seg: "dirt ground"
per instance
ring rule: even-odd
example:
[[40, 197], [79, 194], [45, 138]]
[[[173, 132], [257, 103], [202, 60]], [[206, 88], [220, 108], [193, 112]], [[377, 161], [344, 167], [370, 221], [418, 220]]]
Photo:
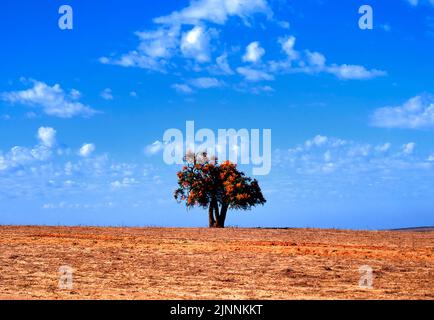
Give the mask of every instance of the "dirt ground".
[[[434, 300], [434, 232], [350, 231], [307, 229], [226, 229], [221, 230], [199, 229], [59, 227], [5, 227], [0, 227], [0, 299], [368, 299], [425, 299]], [[69, 266], [72, 270], [72, 289], [66, 281], [59, 287], [59, 280], [66, 277], [58, 270], [62, 266]], [[372, 288], [368, 288], [369, 281], [359, 285], [360, 279], [368, 275], [370, 266], [373, 271]]]

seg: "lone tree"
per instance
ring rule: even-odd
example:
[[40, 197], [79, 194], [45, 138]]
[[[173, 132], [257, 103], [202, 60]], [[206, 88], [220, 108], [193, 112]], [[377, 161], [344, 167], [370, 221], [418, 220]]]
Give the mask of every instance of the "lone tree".
[[197, 153], [199, 154], [189, 153], [184, 157], [185, 165], [177, 174], [178, 178], [178, 188], [174, 194], [175, 199], [180, 203], [185, 201], [187, 208], [198, 206], [199, 207], [208, 208], [209, 222], [209, 228], [224, 228], [228, 209], [243, 210], [248, 210], [257, 205], [262, 205], [266, 203], [257, 180], [246, 177], [244, 173], [238, 170], [236, 164], [228, 161], [219, 164], [216, 158], [208, 158], [207, 153]]

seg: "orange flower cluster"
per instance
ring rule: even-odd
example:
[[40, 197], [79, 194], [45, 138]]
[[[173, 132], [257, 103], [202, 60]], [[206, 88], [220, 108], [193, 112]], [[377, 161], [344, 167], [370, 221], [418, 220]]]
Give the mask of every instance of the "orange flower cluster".
[[[210, 205], [211, 201], [217, 201], [217, 203], [235, 209], [248, 209], [255, 205], [262, 204], [266, 202], [262, 194], [257, 181], [245, 176], [242, 172], [238, 170], [236, 164], [229, 161], [225, 161], [220, 164], [216, 162], [204, 161], [196, 161], [195, 156], [190, 156], [186, 164], [181, 171], [177, 173], [178, 181], [178, 189], [174, 192], [175, 199], [181, 202], [186, 200], [187, 207], [199, 206], [206, 207]], [[202, 155], [201, 160], [205, 157]]]

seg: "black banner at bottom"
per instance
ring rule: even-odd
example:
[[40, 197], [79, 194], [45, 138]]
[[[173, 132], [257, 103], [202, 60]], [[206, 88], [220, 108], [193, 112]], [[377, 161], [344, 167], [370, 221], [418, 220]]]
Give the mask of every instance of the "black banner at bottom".
[[389, 316], [394, 313], [402, 317], [408, 316], [412, 318], [416, 317], [418, 313], [423, 314], [429, 314], [429, 310], [432, 310], [434, 300], [428, 301], [318, 301], [311, 300], [307, 301], [249, 301], [225, 300], [205, 301], [184, 300], [180, 301], [0, 301], [0, 307], [4, 313], [8, 311], [15, 316], [30, 312], [34, 318], [39, 312], [44, 318], [51, 315], [54, 317], [67, 315], [71, 318], [87, 316], [89, 308], [100, 317], [105, 316], [112, 318], [127, 319], [131, 318], [138, 319], [202, 320], [219, 319], [236, 319], [251, 320], [274, 319], [289, 319], [294, 317], [325, 316], [341, 317], [364, 316], [372, 316], [379, 309], [383, 309]]

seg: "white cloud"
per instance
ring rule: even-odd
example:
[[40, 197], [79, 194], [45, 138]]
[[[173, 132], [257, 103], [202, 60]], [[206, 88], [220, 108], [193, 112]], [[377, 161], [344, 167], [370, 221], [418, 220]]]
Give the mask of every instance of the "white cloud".
[[107, 88], [103, 90], [100, 95], [104, 100], [113, 100], [113, 96], [112, 91], [110, 88]]
[[265, 85], [263, 86], [248, 86], [247, 88], [239, 87], [238, 86], [237, 90], [243, 92], [249, 92], [255, 94], [267, 93], [271, 93], [275, 91], [271, 86]]
[[246, 47], [246, 51], [242, 59], [243, 62], [248, 62], [255, 63], [260, 61], [262, 57], [265, 53], [265, 51], [260, 45], [258, 41], [256, 41], [251, 43]]
[[209, 46], [210, 36], [204, 28], [200, 26], [196, 26], [188, 32], [182, 34], [181, 44], [180, 48], [183, 55], [188, 58], [194, 58], [198, 63], [209, 62], [210, 58]]
[[117, 180], [111, 183], [111, 187], [116, 188], [124, 188], [136, 185], [139, 183], [135, 178], [125, 177], [121, 180]]
[[79, 91], [75, 89], [71, 89], [70, 94], [70, 95], [73, 100], [77, 100], [81, 98], [82, 95], [80, 91], [79, 93]]
[[206, 89], [210, 88], [214, 88], [223, 86], [223, 83], [217, 79], [215, 78], [206, 77], [203, 77], [199, 78], [191, 80], [191, 84], [196, 87], [199, 88]]
[[386, 32], [390, 32], [392, 29], [390, 25], [388, 24], [383, 24], [379, 26], [381, 27], [380, 28], [384, 30]]
[[230, 66], [228, 60], [228, 55], [227, 53], [223, 53], [223, 54], [217, 57], [216, 60], [216, 64], [210, 67], [209, 69], [212, 74], [223, 75], [232, 75], [235, 73], [234, 72]]
[[7, 161], [5, 157], [4, 156], [0, 154], [0, 172], [3, 171], [5, 171], [8, 167], [9, 166]]
[[[57, 199], [62, 200], [56, 208], [69, 209], [81, 209], [102, 207], [98, 200], [95, 203], [94, 199], [102, 199], [108, 203], [116, 201], [112, 196], [117, 186], [122, 187], [132, 187], [146, 181], [140, 188], [152, 185], [152, 177], [143, 175], [145, 169], [157, 176], [160, 170], [149, 165], [134, 163], [119, 163], [110, 161], [108, 155], [96, 156], [89, 158], [76, 158], [74, 153], [70, 152], [61, 153], [57, 152], [60, 147], [48, 148], [40, 141], [33, 147], [16, 146], [4, 153], [0, 150], [0, 180], [2, 181], [0, 189], [0, 202], [13, 198], [21, 201], [39, 199], [47, 204], [45, 208], [54, 207], [49, 203], [56, 203]], [[80, 201], [77, 197], [80, 193], [89, 200], [89, 204], [69, 203], [69, 199], [73, 198]], [[123, 205], [129, 206], [133, 197], [128, 196]], [[152, 188], [148, 188], [152, 199], [156, 193]]]
[[31, 119], [33, 119], [37, 117], [37, 114], [33, 112], [28, 112], [25, 114], [26, 118]]
[[37, 136], [41, 144], [42, 145], [47, 147], [50, 148], [54, 146], [56, 142], [56, 130], [50, 127], [39, 127]]
[[387, 152], [391, 147], [391, 143], [387, 143], [380, 145], [375, 148], [376, 151], [381, 152]]
[[180, 93], [186, 94], [190, 94], [194, 92], [193, 91], [188, 85], [184, 84], [173, 84], [172, 87], [175, 90]]
[[320, 68], [324, 67], [326, 63], [326, 59], [324, 55], [318, 52], [313, 52], [307, 51], [306, 54], [309, 65]]
[[332, 160], [332, 158], [330, 150], [327, 150], [324, 154], [324, 161], [327, 162], [331, 162]]
[[165, 144], [159, 141], [155, 141], [153, 144], [146, 146], [144, 151], [146, 155], [154, 155], [158, 153], [164, 149], [165, 145]]
[[417, 6], [421, 4], [421, 5], [423, 4], [430, 5], [434, 6], [434, 0], [404, 0], [412, 6], [416, 7]]
[[65, 165], [64, 170], [65, 174], [68, 176], [72, 175], [74, 171], [74, 164], [73, 166], [72, 162], [68, 161]]
[[258, 81], [269, 81], [274, 80], [274, 76], [270, 74], [263, 71], [245, 67], [240, 67], [236, 69], [238, 73], [244, 76], [247, 81], [257, 82]]
[[101, 63], [106, 64], [111, 64], [120, 66], [125, 67], [135, 67], [144, 69], [148, 69], [163, 72], [164, 59], [160, 61], [145, 55], [141, 54], [137, 51], [133, 50], [117, 59], [114, 59], [106, 57], [102, 57], [99, 59]]
[[[276, 179], [272, 188], [277, 191], [275, 196], [285, 190], [281, 200], [293, 203], [299, 199], [320, 199], [329, 198], [333, 204], [342, 200], [353, 202], [355, 198], [364, 201], [368, 199], [377, 200], [384, 197], [399, 195], [400, 199], [414, 196], [418, 199], [432, 189], [432, 178], [434, 174], [434, 162], [426, 162], [427, 155], [421, 157], [404, 155], [399, 145], [386, 152], [354, 153], [350, 150], [372, 150], [374, 146], [365, 142], [345, 140], [345, 144], [335, 142], [344, 140], [331, 137], [328, 137], [328, 142], [319, 147], [307, 149], [304, 144], [297, 145], [287, 151], [283, 150], [275, 150], [273, 154], [273, 169]], [[341, 146], [331, 147], [335, 144]]]
[[434, 97], [427, 95], [423, 96], [417, 96], [410, 99], [400, 106], [379, 108], [374, 112], [371, 120], [373, 125], [378, 127], [391, 128], [418, 129], [434, 128]]
[[340, 65], [336, 64], [326, 65], [327, 58], [322, 53], [314, 51], [306, 50], [300, 52], [295, 49], [296, 39], [294, 36], [286, 36], [278, 39], [278, 41], [286, 55], [286, 59], [278, 61], [270, 61], [269, 64], [270, 71], [274, 72], [293, 73], [303, 73], [307, 74], [324, 73], [328, 73], [333, 75], [342, 80], [365, 80], [387, 75], [385, 71], [374, 69], [370, 70], [363, 66], [357, 65], [352, 65], [344, 64]]
[[111, 64], [126, 67], [134, 67], [156, 71], [163, 72], [168, 60], [175, 54], [180, 42], [180, 27], [175, 25], [173, 26], [163, 26], [153, 31], [144, 31], [135, 33], [139, 40], [139, 44], [136, 49], [122, 55], [118, 58], [101, 57], [99, 60], [101, 64]]
[[357, 144], [357, 145], [350, 147], [347, 153], [349, 157], [353, 158], [362, 157], [367, 157], [371, 154], [371, 150], [372, 146], [368, 144]]
[[79, 95], [77, 90], [73, 90], [72, 93], [68, 94], [57, 84], [50, 86], [43, 82], [34, 80], [30, 80], [34, 87], [26, 90], [1, 93], [0, 98], [3, 100], [13, 104], [19, 104], [31, 107], [40, 107], [45, 114], [62, 118], [70, 118], [76, 116], [91, 116], [97, 112], [88, 106], [82, 103], [77, 101]]
[[104, 57], [101, 57], [97, 60], [102, 64], [110, 64], [112, 62], [110, 58], [103, 56]]
[[[254, 14], [259, 13], [263, 13], [270, 17], [272, 13], [265, 0], [193, 0], [187, 7], [179, 11], [175, 11], [168, 15], [153, 19], [157, 26], [156, 30], [150, 31], [136, 32], [140, 42], [138, 47], [134, 50], [122, 55], [118, 58], [102, 57], [98, 60], [103, 64], [110, 64], [119, 65], [125, 67], [137, 67], [150, 70], [164, 72], [169, 63], [169, 60], [180, 51], [184, 57], [193, 58], [202, 63], [210, 61], [210, 53], [209, 42], [211, 37], [210, 33], [215, 34], [212, 30], [205, 30], [205, 24], [210, 22], [223, 25], [229, 17], [239, 17], [245, 21]], [[194, 25], [193, 29], [185, 33], [181, 34], [181, 27], [184, 25]]]
[[288, 36], [280, 38], [279, 38], [278, 42], [281, 44], [282, 48], [282, 49], [286, 54], [290, 60], [293, 60], [298, 59], [299, 55], [299, 53], [294, 49], [296, 40], [297, 39], [293, 36]]
[[219, 56], [215, 59], [215, 64], [213, 64], [207, 67], [207, 71], [208, 70], [210, 74], [215, 75], [226, 75], [226, 76], [235, 74], [234, 73], [234, 72], [229, 64], [228, 59], [228, 54], [225, 52]]
[[150, 31], [136, 32], [136, 34], [140, 40], [139, 51], [145, 55], [152, 58], [170, 58], [174, 53], [174, 51], [178, 44], [179, 27], [175, 26], [173, 27], [161, 28], [155, 31]]
[[336, 75], [339, 79], [350, 80], [361, 80], [372, 79], [376, 77], [385, 76], [387, 73], [384, 71], [375, 69], [369, 70], [363, 66], [357, 65], [346, 65], [348, 64], [338, 65], [334, 64], [326, 68], [327, 72]]
[[274, 92], [274, 89], [270, 86], [265, 85], [265, 86], [256, 87], [253, 89], [255, 89], [259, 92]]
[[15, 146], [11, 148], [9, 152], [4, 155], [3, 156], [0, 150], [0, 171], [5, 171], [9, 169], [17, 168], [24, 165], [33, 163], [38, 161], [42, 162], [47, 160], [51, 158], [52, 153], [52, 149], [56, 143], [56, 132], [53, 128], [47, 127], [40, 127], [38, 130], [36, 137], [37, 137], [39, 143], [31, 148], [24, 147], [20, 146]]
[[79, 151], [79, 155], [83, 157], [88, 157], [94, 152], [96, 148], [94, 144], [90, 143], [87, 143], [83, 144]]
[[[194, 60], [184, 62], [184, 70], [191, 72], [201, 72], [206, 71], [211, 75], [227, 75], [241, 74], [247, 82], [272, 81], [278, 73], [300, 73], [309, 74], [326, 73], [331, 74], [342, 80], [364, 80], [386, 75], [384, 71], [351, 64], [326, 64], [326, 56], [319, 52], [306, 50], [297, 51], [295, 47], [296, 39], [292, 34], [277, 39], [285, 55], [283, 59], [272, 61], [264, 61], [264, 56], [267, 48], [262, 47], [258, 41], [251, 42], [241, 54], [238, 44], [227, 44], [221, 39], [216, 40], [220, 34], [221, 27], [231, 17], [237, 17], [242, 19], [246, 26], [250, 26], [248, 19], [259, 12], [269, 18], [273, 16], [266, 0], [192, 0], [185, 8], [154, 19], [155, 31], [136, 32], [140, 42], [137, 48], [117, 58], [101, 57], [100, 62], [106, 64], [110, 63], [128, 67], [138, 67], [161, 72], [167, 72], [181, 68], [180, 58]], [[236, 61], [240, 60], [253, 64], [248, 66], [240, 66], [231, 68], [228, 61], [227, 49], [232, 56], [236, 53], [240, 55]], [[182, 93], [192, 93], [193, 84], [175, 84], [171, 87]], [[288, 29], [290, 24], [272, 20], [284, 29]], [[259, 93], [261, 90], [250, 89], [245, 92]], [[236, 90], [240, 90], [240, 84], [231, 86]], [[204, 79], [207, 75], [200, 74]], [[215, 52], [218, 58], [213, 58]], [[217, 52], [221, 47], [223, 51]]]
[[[317, 135], [301, 144], [287, 150], [275, 150], [273, 157], [273, 162], [277, 168], [283, 168], [297, 174], [306, 174], [310, 175], [325, 174], [330, 174], [341, 172], [353, 182], [356, 174], [361, 174], [357, 180], [359, 184], [364, 180], [369, 172], [373, 173], [374, 183], [378, 183], [382, 180], [383, 176], [389, 177], [392, 171], [412, 169], [425, 170], [430, 170], [434, 169], [434, 163], [430, 162], [428, 154], [418, 158], [414, 153], [416, 144], [411, 142], [395, 148], [389, 143], [375, 145], [367, 143]], [[432, 159], [434, 162], [434, 154]]]
[[271, 17], [271, 11], [268, 6], [266, 0], [192, 0], [188, 6], [180, 11], [176, 11], [167, 16], [165, 16], [154, 19], [154, 22], [162, 24], [192, 24], [194, 25], [201, 22], [210, 22], [218, 24], [224, 24], [230, 16], [237, 16], [244, 20], [256, 13], [263, 13]]
[[281, 28], [286, 29], [290, 29], [291, 25], [288, 21], [279, 21], [278, 24]]
[[12, 147], [8, 155], [10, 160], [12, 164], [16, 164], [20, 165], [36, 160], [34, 156], [33, 157], [34, 152], [31, 151], [34, 149], [30, 149], [23, 147], [19, 146], [16, 146]]
[[308, 140], [305, 142], [305, 146], [308, 148], [312, 147], [313, 146], [317, 146], [317, 147], [321, 146], [325, 144], [329, 141], [328, 137], [320, 135], [316, 135], [312, 140]]
[[172, 85], [172, 88], [176, 90], [177, 92], [185, 94], [190, 94], [194, 92], [192, 88], [193, 87], [201, 89], [208, 89], [221, 87], [225, 85], [225, 83], [215, 78], [207, 77], [202, 77], [200, 78], [192, 79], [188, 81], [188, 84], [182, 83], [184, 84], [177, 83]]
[[429, 156], [427, 160], [427, 161], [432, 162], [434, 162], [434, 154], [433, 154]]
[[402, 150], [404, 154], [408, 155], [412, 154], [415, 148], [416, 144], [414, 142], [410, 142], [410, 143], [405, 144], [402, 146]]

